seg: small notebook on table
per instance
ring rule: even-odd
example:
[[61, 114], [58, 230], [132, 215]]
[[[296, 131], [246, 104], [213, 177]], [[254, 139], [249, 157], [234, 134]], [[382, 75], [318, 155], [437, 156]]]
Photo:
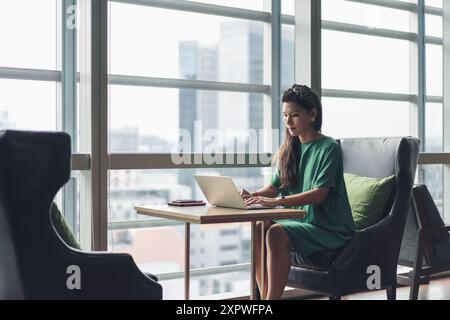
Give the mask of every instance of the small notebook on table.
[[175, 200], [171, 202], [168, 203], [168, 205], [174, 206], [178, 206], [182, 207], [187, 206], [205, 206], [206, 204], [204, 201], [200, 200], [194, 200], [189, 199], [185, 200]]

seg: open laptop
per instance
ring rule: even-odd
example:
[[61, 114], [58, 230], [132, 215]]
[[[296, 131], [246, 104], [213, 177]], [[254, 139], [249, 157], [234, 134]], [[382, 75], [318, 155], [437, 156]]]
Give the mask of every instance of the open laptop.
[[268, 209], [274, 207], [269, 207], [258, 204], [254, 204], [246, 206], [245, 205], [244, 201], [240, 195], [239, 191], [230, 177], [222, 176], [207, 176], [193, 175], [196, 181], [200, 188], [210, 204], [216, 206], [233, 208], [242, 209]]

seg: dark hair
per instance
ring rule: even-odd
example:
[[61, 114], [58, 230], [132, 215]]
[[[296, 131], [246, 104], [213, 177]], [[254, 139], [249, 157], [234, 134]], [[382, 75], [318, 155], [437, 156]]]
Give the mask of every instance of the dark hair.
[[316, 131], [320, 132], [322, 125], [322, 105], [320, 100], [318, 96], [312, 89], [305, 85], [294, 84], [287, 89], [284, 93], [282, 97], [282, 102], [293, 102], [300, 107], [309, 111], [310, 111], [316, 108], [317, 114], [313, 126]]
[[[300, 155], [299, 151], [301, 143], [299, 137], [290, 135], [288, 130], [286, 128], [285, 140], [279, 151], [279, 161], [280, 179], [281, 183], [280, 188], [285, 189], [291, 188], [296, 186], [298, 182], [298, 168], [300, 160]], [[322, 125], [322, 105], [318, 96], [312, 89], [305, 85], [294, 84], [285, 91], [282, 97], [282, 102], [292, 102], [301, 108], [311, 111], [315, 108], [317, 113], [314, 122], [312, 122], [312, 127], [320, 133]]]

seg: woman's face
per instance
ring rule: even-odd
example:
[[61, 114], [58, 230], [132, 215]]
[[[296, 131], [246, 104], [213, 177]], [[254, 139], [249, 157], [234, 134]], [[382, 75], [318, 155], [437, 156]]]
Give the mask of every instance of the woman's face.
[[315, 119], [316, 115], [316, 109], [309, 111], [305, 109], [300, 107], [293, 102], [284, 102], [283, 105], [283, 111], [284, 121], [287, 128], [291, 136], [298, 136], [311, 131], [315, 131], [311, 126], [311, 122]]

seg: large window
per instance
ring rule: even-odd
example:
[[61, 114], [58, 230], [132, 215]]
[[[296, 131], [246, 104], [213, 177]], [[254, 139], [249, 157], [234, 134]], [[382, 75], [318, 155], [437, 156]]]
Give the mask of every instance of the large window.
[[[425, 49], [426, 88], [425, 120], [424, 145], [424, 152], [431, 153], [439, 153], [444, 151], [443, 140], [443, 126], [444, 122], [443, 115], [443, 45], [442, 41], [443, 31], [442, 0], [431, 1], [427, 0], [425, 4], [434, 8], [433, 14], [429, 13], [425, 15], [425, 33], [428, 39]], [[419, 167], [419, 180], [427, 185], [439, 209], [440, 213], [444, 216], [444, 166], [440, 164], [424, 165]]]
[[[104, 2], [87, 0], [0, 0], [0, 91], [0, 129], [63, 130], [71, 135], [73, 144], [72, 177], [56, 199], [85, 248], [131, 253], [141, 269], [158, 274], [164, 289], [165, 298], [182, 298], [184, 227], [177, 222], [136, 215], [134, 206], [141, 204], [160, 204], [179, 198], [202, 198], [193, 178], [194, 174], [231, 175], [238, 186], [253, 190], [267, 182], [272, 170], [268, 165], [247, 163], [209, 166], [206, 162], [194, 163], [181, 170], [171, 160], [171, 153], [223, 153], [231, 155], [272, 152], [278, 148], [280, 134], [272, 142], [259, 136], [260, 130], [280, 130], [280, 94], [295, 81], [296, 40], [299, 30], [295, 30], [295, 0], [115, 1]], [[442, 214], [446, 191], [444, 187], [445, 166], [435, 154], [445, 151], [444, 139], [445, 121], [443, 70], [443, 0], [364, 1], [350, 0], [321, 0], [321, 78], [324, 113], [323, 133], [335, 138], [414, 135], [422, 141], [421, 155], [428, 158], [419, 168], [417, 181], [427, 184]], [[194, 299], [216, 294], [247, 294], [249, 287], [250, 233], [248, 223], [202, 227], [193, 226], [191, 247], [193, 276], [190, 293]], [[71, 19], [78, 12], [78, 21]], [[101, 16], [107, 17], [103, 26]]]
[[[67, 126], [68, 122], [77, 123], [77, 111], [74, 103], [68, 104], [68, 98], [67, 65], [75, 66], [75, 61], [67, 59], [67, 39], [63, 15], [70, 12], [67, 8], [75, 2], [71, 0], [3, 0], [0, 4], [0, 36], [2, 47], [0, 54], [0, 129], [43, 131], [66, 131], [72, 136], [72, 143], [76, 143], [76, 129], [72, 130]], [[79, 235], [78, 202], [78, 188], [77, 179], [78, 173], [74, 170], [71, 181], [58, 193], [55, 200], [73, 229]]]
[[[58, 48], [57, 29], [57, 0], [5, 0], [0, 2], [0, 38], [3, 46], [0, 52], [0, 129], [56, 130], [57, 124], [57, 98], [58, 88], [57, 84], [58, 74], [54, 70], [59, 70], [57, 52]], [[27, 80], [33, 75], [34, 80]], [[24, 92], [28, 94], [20, 94]]]
[[[204, 164], [199, 168], [176, 169], [171, 162], [171, 153], [180, 151], [187, 153], [247, 154], [272, 151], [271, 147], [260, 135], [260, 130], [278, 129], [272, 127], [273, 110], [279, 108], [278, 100], [270, 95], [274, 79], [270, 76], [273, 66], [279, 69], [281, 74], [281, 86], [286, 86], [294, 81], [294, 28], [290, 25], [274, 25], [272, 21], [270, 1], [255, 0], [251, 1], [181, 1], [169, 7], [139, 1], [126, 3], [109, 1], [109, 94], [108, 151], [113, 158], [122, 157], [121, 169], [109, 171], [108, 216], [109, 225], [108, 250], [132, 253], [141, 268], [160, 275], [166, 298], [177, 298], [175, 290], [170, 290], [171, 286], [182, 287], [183, 278], [183, 226], [164, 221], [136, 215], [134, 206], [138, 204], [162, 204], [178, 198], [203, 198], [193, 179], [194, 174], [231, 175], [238, 186], [253, 190], [263, 185], [270, 176], [270, 168], [237, 166], [228, 164], [214, 168]], [[200, 275], [190, 284], [193, 298], [212, 294], [237, 293], [246, 294], [249, 285], [250, 233], [248, 224], [206, 227], [192, 227], [191, 268], [200, 270]], [[271, 27], [280, 29], [281, 38], [278, 59], [272, 58]], [[203, 277], [201, 268], [218, 268], [215, 275]], [[162, 254], [155, 253], [163, 243], [172, 245]], [[144, 155], [149, 162], [137, 168], [136, 163]], [[157, 161], [160, 169], [152, 169]], [[259, 143], [253, 145], [255, 136]]]
[[[394, 1], [385, 4], [373, 1], [322, 0], [322, 80], [324, 112], [324, 120], [323, 129], [325, 133], [337, 137], [403, 136], [408, 135], [416, 136], [421, 140], [422, 152], [438, 153], [443, 151], [443, 94], [442, 1], [424, 1], [411, 0], [404, 4]], [[440, 208], [443, 209], [443, 165], [435, 165], [419, 166], [418, 182], [427, 184]], [[419, 10], [419, 6], [425, 4], [424, 10]]]

